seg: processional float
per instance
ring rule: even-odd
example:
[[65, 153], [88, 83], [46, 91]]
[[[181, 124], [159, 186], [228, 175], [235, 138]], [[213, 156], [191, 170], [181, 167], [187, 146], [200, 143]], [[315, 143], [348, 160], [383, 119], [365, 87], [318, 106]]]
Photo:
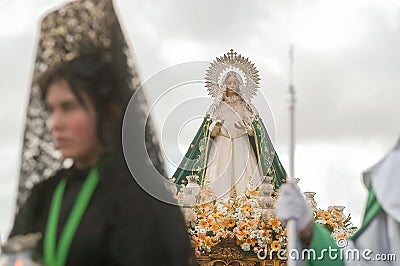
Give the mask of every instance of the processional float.
[[[295, 223], [291, 221], [285, 226], [275, 217], [275, 204], [281, 184], [294, 177], [295, 123], [295, 92], [293, 82], [293, 49], [290, 48], [290, 80], [289, 84], [290, 136], [289, 177], [279, 160], [262, 120], [256, 109], [250, 102], [259, 87], [258, 71], [252, 62], [232, 50], [212, 62], [206, 73], [206, 86], [214, 101], [182, 161], [172, 178], [179, 187], [177, 197], [182, 207], [188, 230], [200, 264], [209, 266], [230, 265], [234, 266], [251, 265], [292, 265], [293, 261], [288, 260], [288, 251], [295, 247]], [[254, 176], [248, 178], [248, 186], [238, 192], [237, 171], [230, 171], [231, 179], [226, 182], [230, 186], [225, 195], [216, 192], [224, 182], [216, 183], [215, 178], [207, 172], [213, 172], [215, 162], [209, 163], [214, 147], [222, 147], [217, 138], [231, 138], [232, 149], [220, 148], [234, 154], [235, 140], [229, 133], [229, 125], [224, 129], [225, 120], [221, 119], [222, 105], [230, 102], [225, 100], [232, 89], [245, 103], [244, 104], [251, 114], [249, 122], [242, 114], [239, 107], [229, 106], [243, 124], [237, 127], [246, 131], [258, 163]], [[328, 229], [335, 238], [349, 237], [355, 230], [350, 220], [350, 216], [344, 216], [344, 206], [332, 206], [325, 210], [319, 209], [314, 198], [315, 192], [305, 192], [304, 195], [314, 211], [314, 220]], [[233, 89], [224, 79], [230, 72], [234, 72], [239, 85]], [[226, 169], [234, 168], [236, 155], [230, 155], [231, 162], [222, 161], [228, 165]], [[220, 126], [220, 135], [213, 133], [218, 122]], [[259, 182], [255, 184], [253, 178], [259, 174]]]

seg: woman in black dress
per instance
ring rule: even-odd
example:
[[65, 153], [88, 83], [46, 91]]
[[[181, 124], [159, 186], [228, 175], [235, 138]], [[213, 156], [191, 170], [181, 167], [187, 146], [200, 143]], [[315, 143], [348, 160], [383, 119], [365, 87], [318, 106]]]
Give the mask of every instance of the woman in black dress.
[[[39, 231], [43, 236], [35, 251], [45, 265], [191, 265], [192, 250], [180, 209], [176, 206], [160, 202], [144, 191], [134, 180], [125, 162], [122, 150], [121, 137], [123, 115], [134, 88], [135, 74], [128, 69], [126, 55], [122, 49], [126, 44], [113, 11], [111, 1], [76, 1], [48, 15], [42, 22], [42, 30], [27, 118], [21, 174], [29, 175], [29, 167], [33, 167], [30, 175], [42, 179], [54, 169], [51, 177], [35, 185], [30, 191], [30, 195], [18, 211], [10, 237]], [[154, 140], [149, 122], [145, 125], [143, 106], [136, 106], [134, 124], [130, 131], [131, 145], [135, 146], [145, 141], [153, 166], [163, 173], [163, 167], [158, 145]], [[88, 34], [88, 40], [70, 40], [77, 36], [75, 29], [87, 25], [98, 37]], [[135, 157], [143, 168], [136, 172], [145, 176], [150, 173], [148, 157], [143, 154]], [[85, 23], [82, 8], [86, 12], [97, 8], [102, 11]], [[142, 140], [140, 130], [146, 127], [146, 140]], [[64, 32], [59, 25], [51, 25], [53, 20], [57, 23], [65, 23]], [[45, 35], [46, 31], [51, 28], [60, 29]], [[71, 37], [62, 38], [66, 28]], [[31, 107], [36, 106], [45, 106], [46, 111]], [[78, 19], [78, 26], [71, 23], [74, 17]], [[34, 181], [28, 178], [20, 186]], [[51, 148], [54, 144], [60, 156]], [[73, 163], [66, 167], [66, 159]], [[92, 40], [103, 40], [100, 45]], [[43, 71], [43, 64], [47, 65], [47, 70]], [[100, 22], [96, 33], [96, 22]], [[40, 128], [45, 124], [48, 130]], [[33, 150], [32, 145], [38, 145]]]

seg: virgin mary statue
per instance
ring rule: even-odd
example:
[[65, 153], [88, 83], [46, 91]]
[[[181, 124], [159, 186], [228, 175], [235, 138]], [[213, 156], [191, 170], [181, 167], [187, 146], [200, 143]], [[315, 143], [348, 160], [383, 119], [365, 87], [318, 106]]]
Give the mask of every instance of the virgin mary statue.
[[205, 79], [209, 94], [214, 98], [214, 102], [209, 109], [186, 154], [173, 176], [175, 183], [184, 186], [186, 185], [190, 176], [195, 177], [201, 187], [208, 186], [213, 192], [215, 197], [223, 198], [240, 196], [247, 189], [254, 190], [260, 184], [263, 176], [271, 176], [274, 187], [279, 187], [286, 179], [286, 173], [276, 153], [266, 129], [257, 111], [250, 101], [259, 87], [259, 80], [258, 71], [248, 59], [231, 51], [213, 61], [207, 71]]

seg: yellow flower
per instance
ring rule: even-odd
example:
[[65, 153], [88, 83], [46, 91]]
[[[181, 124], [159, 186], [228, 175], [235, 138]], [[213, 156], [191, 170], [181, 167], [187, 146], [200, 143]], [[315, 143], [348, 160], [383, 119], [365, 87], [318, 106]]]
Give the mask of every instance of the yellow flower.
[[243, 221], [240, 221], [238, 226], [240, 230], [243, 230], [247, 228], [247, 224]]
[[215, 204], [211, 203], [208, 204], [210, 210], [213, 211], [215, 210], [216, 206]]
[[280, 221], [276, 218], [273, 218], [269, 220], [269, 224], [274, 228], [276, 228], [280, 226], [281, 225]]
[[332, 221], [328, 220], [327, 223], [329, 225], [333, 227], [334, 227], [334, 223]]
[[208, 225], [207, 221], [203, 219], [199, 222], [199, 226], [202, 227], [207, 227]]
[[198, 236], [198, 240], [204, 240], [206, 236], [207, 235], [203, 233], [199, 233]]
[[338, 240], [340, 238], [348, 238], [348, 236], [346, 232], [343, 233], [337, 236]]
[[205, 208], [209, 205], [207, 203], [203, 203], [199, 205], [201, 207], [199, 208], [205, 209], [207, 209]]
[[329, 220], [331, 216], [331, 213], [327, 211], [325, 211], [322, 213], [322, 217], [326, 220]]
[[238, 240], [241, 240], [245, 238], [248, 234], [249, 233], [245, 230], [241, 231], [237, 231], [239, 232], [236, 234]]
[[218, 219], [222, 218], [223, 214], [223, 212], [219, 211], [215, 213], [213, 213], [213, 217], [217, 219]]
[[214, 245], [213, 241], [212, 241], [211, 237], [207, 236], [205, 240], [206, 246], [209, 246], [210, 247]]
[[191, 241], [192, 243], [192, 245], [196, 251], [197, 250], [201, 247], [201, 241], [200, 241], [197, 239]]
[[224, 225], [226, 228], [230, 228], [234, 227], [236, 223], [234, 219], [232, 218], [224, 218]]
[[263, 220], [261, 223], [260, 229], [262, 230], [266, 230], [266, 228], [267, 228], [265, 223]]
[[203, 211], [200, 215], [200, 217], [205, 218], [209, 215], [208, 214], [206, 211]]
[[250, 219], [249, 223], [251, 227], [255, 230], [257, 229], [259, 225], [258, 224], [259, 221], [254, 219]]
[[211, 229], [214, 233], [218, 231], [219, 229], [219, 224], [217, 223], [212, 223], [211, 225]]
[[281, 243], [280, 245], [279, 241], [276, 240], [272, 242], [271, 245], [271, 250], [275, 251], [279, 251], [281, 248]]
[[256, 240], [249, 237], [249, 238], [246, 239], [246, 243], [250, 245], [254, 245], [253, 246], [255, 245], [257, 241]]
[[250, 212], [251, 208], [251, 206], [249, 205], [247, 205], [243, 207], [243, 211], [246, 212]]
[[250, 196], [254, 196], [258, 195], [258, 193], [257, 189], [252, 189], [254, 190], [249, 190], [249, 194]]
[[267, 238], [272, 238], [272, 230], [269, 229], [265, 231], [265, 236], [269, 237]]

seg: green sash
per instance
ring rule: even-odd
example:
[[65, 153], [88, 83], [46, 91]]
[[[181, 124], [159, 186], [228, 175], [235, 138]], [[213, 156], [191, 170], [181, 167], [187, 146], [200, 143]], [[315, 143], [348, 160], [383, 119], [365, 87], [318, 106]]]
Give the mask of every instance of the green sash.
[[[369, 193], [365, 212], [362, 224], [362, 227], [349, 239], [353, 240], [357, 239], [365, 230], [371, 222], [382, 210], [382, 208], [377, 200], [376, 196], [373, 190], [372, 185], [369, 188]], [[335, 249], [339, 249], [336, 243], [333, 239], [328, 231], [320, 225], [314, 222], [314, 227], [313, 236], [311, 242], [310, 249], [316, 250], [316, 254], [322, 254], [322, 250], [326, 249], [330, 246]], [[323, 260], [315, 261], [308, 261], [308, 265], [333, 265], [343, 266], [344, 264], [343, 260], [338, 259], [336, 260], [330, 260], [328, 256], [325, 256]]]
[[99, 177], [98, 168], [96, 167], [91, 169], [76, 199], [72, 209], [57, 245], [56, 240], [58, 221], [62, 203], [63, 196], [67, 181], [66, 179], [61, 179], [53, 195], [52, 202], [50, 208], [44, 241], [44, 261], [46, 266], [61, 266], [65, 265], [71, 243], [77, 228], [99, 181]]

